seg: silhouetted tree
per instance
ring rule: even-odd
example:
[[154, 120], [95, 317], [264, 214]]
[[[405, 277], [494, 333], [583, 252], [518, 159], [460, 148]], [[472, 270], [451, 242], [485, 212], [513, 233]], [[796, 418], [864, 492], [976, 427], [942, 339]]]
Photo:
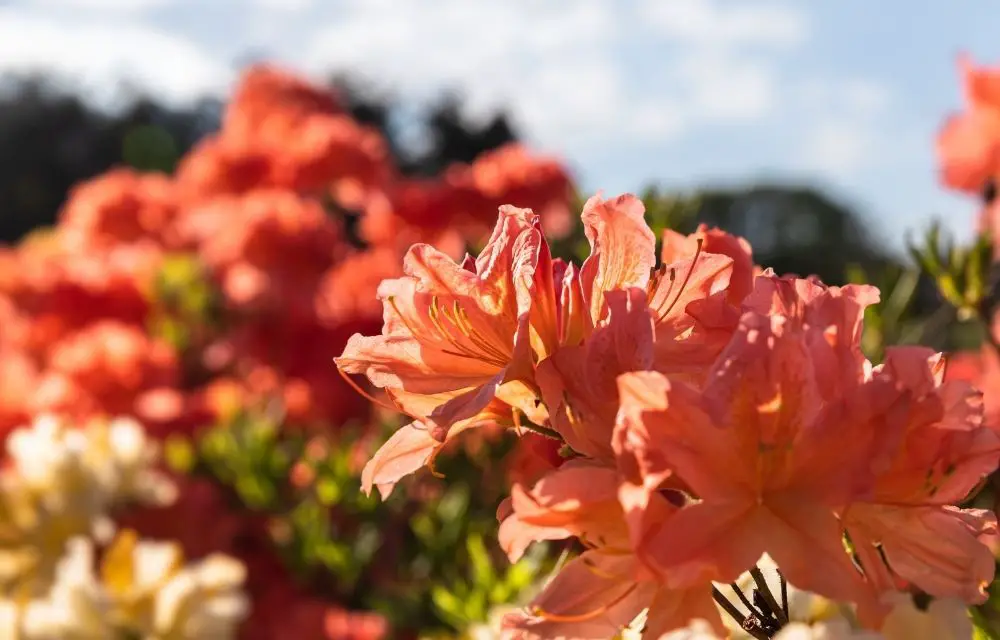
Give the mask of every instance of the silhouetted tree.
[[[52, 224], [72, 185], [124, 164], [144, 170], [171, 172], [178, 161], [201, 137], [219, 128], [222, 105], [218, 100], [205, 99], [187, 108], [172, 108], [134, 90], [124, 107], [112, 112], [96, 107], [68, 87], [44, 76], [5, 77], [0, 92], [0, 243], [12, 243], [36, 227]], [[428, 144], [418, 148], [408, 142], [397, 122], [408, 113], [403, 104], [340, 76], [332, 82], [354, 117], [383, 131], [400, 170], [407, 175], [428, 176], [437, 174], [454, 161], [469, 162], [483, 152], [517, 139], [504, 114], [499, 113], [481, 126], [464, 117], [460, 101], [449, 96], [408, 118]]]
[[845, 277], [845, 264], [855, 264], [867, 268], [875, 268], [884, 263], [888, 258], [856, 213], [832, 200], [829, 196], [809, 187], [773, 185], [759, 185], [744, 189], [704, 189], [697, 193], [697, 219], [747, 238], [753, 247], [756, 260], [780, 273], [796, 273], [800, 275], [819, 275], [825, 282], [842, 283]]

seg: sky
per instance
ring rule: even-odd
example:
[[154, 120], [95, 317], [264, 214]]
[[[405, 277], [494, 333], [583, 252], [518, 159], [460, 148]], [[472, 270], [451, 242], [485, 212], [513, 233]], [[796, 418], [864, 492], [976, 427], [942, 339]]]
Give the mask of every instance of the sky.
[[505, 109], [533, 148], [565, 158], [585, 192], [621, 193], [655, 183], [667, 188], [748, 184], [768, 180], [814, 184], [863, 214], [874, 237], [902, 249], [906, 235], [940, 218], [960, 238], [970, 237], [976, 202], [938, 187], [934, 151], [934, 136], [947, 114], [962, 107], [956, 59], [963, 51], [982, 63], [1000, 64], [999, 9], [981, 0], [796, 0], [98, 0], [0, 0], [0, 72], [44, 70], [64, 74], [100, 103], [111, 103], [122, 79], [179, 105], [205, 95], [225, 96], [248, 57], [276, 62], [319, 80], [340, 69], [361, 74], [373, 84], [418, 105], [451, 90], [462, 93], [473, 116]]

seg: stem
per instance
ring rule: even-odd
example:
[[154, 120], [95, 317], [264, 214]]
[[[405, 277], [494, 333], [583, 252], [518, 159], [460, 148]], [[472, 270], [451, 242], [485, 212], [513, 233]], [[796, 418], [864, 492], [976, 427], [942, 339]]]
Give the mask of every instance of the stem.
[[787, 614], [781, 606], [777, 602], [768, 585], [764, 576], [759, 567], [755, 566], [749, 571], [757, 587], [758, 591], [764, 599], [772, 613], [781, 626], [788, 623], [788, 618]]

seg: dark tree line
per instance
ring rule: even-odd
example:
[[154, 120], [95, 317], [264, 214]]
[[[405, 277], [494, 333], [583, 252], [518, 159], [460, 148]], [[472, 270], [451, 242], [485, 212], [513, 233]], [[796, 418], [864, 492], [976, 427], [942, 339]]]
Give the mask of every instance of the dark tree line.
[[[44, 77], [6, 78], [0, 92], [0, 243], [12, 243], [36, 227], [52, 224], [71, 186], [116, 166], [127, 165], [144, 170], [172, 171], [177, 161], [203, 136], [218, 128], [223, 106], [216, 100], [204, 100], [186, 108], [173, 108], [137, 91], [126, 107], [110, 113], [91, 104], [73, 90]], [[782, 272], [819, 275], [829, 282], [843, 282], [846, 264], [875, 265], [885, 262], [885, 255], [864, 231], [858, 215], [817, 190], [782, 184], [733, 189], [702, 189], [697, 195], [697, 218], [749, 238], [760, 261]], [[513, 141], [519, 136], [502, 111], [485, 123], [473, 123], [464, 115], [461, 100], [449, 95], [417, 113], [399, 100], [369, 90], [362, 84], [342, 75], [330, 81], [355, 119], [381, 130], [397, 165], [405, 175], [428, 176], [437, 174], [451, 162], [470, 162], [483, 152]], [[417, 148], [411, 143], [415, 127], [423, 144]]]
[[[42, 76], [5, 78], [0, 93], [0, 243], [12, 243], [36, 227], [52, 224], [70, 188], [76, 183], [102, 173], [115, 166], [126, 165], [145, 170], [172, 171], [177, 161], [203, 136], [219, 128], [222, 106], [218, 101], [206, 99], [188, 108], [173, 108], [137, 92], [125, 108], [112, 113], [91, 104], [74, 91]], [[419, 115], [418, 126], [430, 144], [416, 151], [406, 145], [393, 119], [400, 105], [340, 77], [333, 82], [354, 117], [383, 131], [400, 170], [406, 175], [423, 176], [435, 175], [454, 161], [469, 162], [483, 152], [517, 139], [504, 113], [498, 114], [487, 123], [476, 126], [463, 116], [460, 102], [447, 96]]]

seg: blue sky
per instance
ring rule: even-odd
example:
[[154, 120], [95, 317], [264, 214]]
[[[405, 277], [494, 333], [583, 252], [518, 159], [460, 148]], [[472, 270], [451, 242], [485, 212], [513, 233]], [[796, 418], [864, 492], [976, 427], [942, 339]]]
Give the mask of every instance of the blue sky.
[[530, 143], [566, 158], [586, 190], [629, 191], [651, 182], [680, 189], [703, 184], [737, 184], [763, 179], [810, 181], [867, 215], [873, 233], [900, 248], [905, 234], [940, 216], [961, 237], [968, 237], [977, 205], [937, 187], [932, 140], [944, 116], [961, 105], [955, 57], [964, 50], [980, 62], [1000, 63], [1000, 39], [995, 35], [1000, 10], [980, 0], [836, 0], [575, 0], [240, 0], [0, 0], [0, 70], [54, 69], [74, 79], [99, 100], [107, 101], [117, 80], [126, 79], [180, 103], [204, 93], [224, 94], [231, 86], [242, 56], [265, 57], [320, 78], [326, 70], [348, 69], [365, 74], [376, 84], [414, 100], [433, 98], [444, 88], [463, 91], [474, 114], [506, 106]]

